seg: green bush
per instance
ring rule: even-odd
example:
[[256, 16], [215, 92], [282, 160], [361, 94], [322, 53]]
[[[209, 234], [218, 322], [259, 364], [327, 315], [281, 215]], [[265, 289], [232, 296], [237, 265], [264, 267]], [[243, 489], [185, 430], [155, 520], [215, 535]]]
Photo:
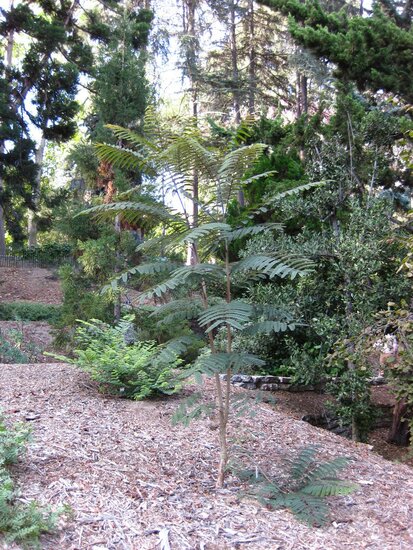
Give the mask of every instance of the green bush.
[[0, 320], [10, 320], [33, 321], [47, 321], [54, 324], [59, 318], [61, 307], [57, 305], [26, 302], [4, 302], [0, 304]]
[[53, 243], [48, 243], [32, 248], [23, 248], [15, 251], [16, 254], [24, 259], [39, 261], [44, 264], [55, 265], [61, 263], [71, 256], [73, 251], [72, 246], [66, 243], [62, 243], [52, 242]]
[[129, 344], [128, 333], [134, 328], [130, 320], [122, 320], [117, 326], [113, 327], [93, 318], [90, 322], [80, 321], [80, 325], [76, 331], [75, 338], [80, 347], [74, 351], [75, 359], [70, 361], [89, 374], [91, 378], [99, 383], [102, 389], [118, 395], [139, 400], [158, 394], [174, 394], [180, 387], [174, 381], [175, 376], [174, 370], [181, 363], [177, 357], [172, 361], [164, 361], [158, 357], [158, 348], [154, 342], [137, 342]]
[[91, 319], [98, 319], [105, 322], [112, 322], [113, 318], [113, 302], [112, 297], [108, 294], [102, 295], [94, 288], [92, 284], [83, 274], [78, 272], [70, 265], [65, 265], [60, 268], [59, 273], [63, 294], [63, 303], [61, 307], [61, 314], [54, 324], [56, 330], [55, 337], [55, 343], [58, 347], [62, 347], [68, 343], [72, 343], [73, 339], [74, 329], [78, 319], [84, 320]]
[[0, 334], [0, 363], [14, 364], [25, 363], [29, 363], [29, 359], [28, 355], [11, 342], [4, 338], [2, 334]]

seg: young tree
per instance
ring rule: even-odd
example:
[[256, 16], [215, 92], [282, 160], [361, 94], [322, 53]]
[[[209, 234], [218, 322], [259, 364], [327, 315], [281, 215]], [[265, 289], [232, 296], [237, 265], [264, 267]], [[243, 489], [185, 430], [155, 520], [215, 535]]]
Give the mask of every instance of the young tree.
[[[185, 210], [180, 214], [172, 213], [163, 207], [154, 207], [138, 201], [114, 203], [93, 208], [86, 212], [100, 216], [119, 215], [131, 221], [145, 213], [154, 215], [171, 225], [174, 231], [163, 238], [150, 240], [140, 246], [140, 250], [150, 252], [152, 256], [190, 244], [194, 250], [195, 264], [177, 267], [170, 263], [158, 261], [139, 265], [112, 282], [112, 287], [119, 281], [125, 281], [129, 275], [147, 275], [153, 273], [166, 273], [168, 277], [141, 296], [140, 300], [148, 300], [156, 296], [165, 298], [181, 287], [191, 289], [196, 293], [194, 300], [199, 306], [180, 300], [163, 307], [170, 312], [195, 318], [204, 330], [209, 347], [209, 353], [200, 357], [195, 363], [191, 374], [206, 374], [212, 376], [215, 382], [219, 423], [220, 459], [216, 486], [222, 486], [228, 462], [228, 429], [231, 405], [231, 377], [234, 372], [262, 363], [258, 356], [235, 351], [232, 346], [234, 332], [269, 333], [295, 329], [295, 322], [289, 313], [278, 308], [257, 308], [250, 304], [233, 298], [232, 283], [234, 275], [251, 272], [270, 278], [278, 276], [284, 278], [307, 274], [312, 264], [301, 257], [276, 253], [271, 255], [253, 255], [235, 263], [230, 260], [230, 246], [234, 241], [262, 232], [281, 231], [279, 224], [273, 224], [233, 229], [226, 221], [229, 203], [236, 195], [246, 172], [262, 154], [266, 146], [260, 143], [238, 148], [226, 154], [206, 148], [201, 142], [197, 128], [191, 134], [188, 129], [165, 137], [161, 131], [162, 147], [125, 129], [112, 127], [117, 137], [128, 143], [127, 149], [122, 150], [113, 146], [99, 145], [99, 155], [103, 160], [113, 162], [122, 167], [155, 168], [165, 174], [170, 185], [184, 205], [185, 188], [194, 168], [209, 185], [210, 193], [208, 205], [200, 205], [201, 224], [194, 229]], [[170, 342], [163, 353], [182, 351], [188, 344], [188, 337]], [[210, 283], [224, 285], [224, 297], [214, 297], [211, 302]], [[221, 328], [225, 333], [225, 347], [221, 346], [218, 335]], [[211, 253], [219, 260], [214, 263], [209, 261]], [[202, 408], [188, 414], [195, 416]], [[222, 381], [221, 374], [225, 374], [226, 381]], [[185, 312], [189, 308], [192, 313]]]

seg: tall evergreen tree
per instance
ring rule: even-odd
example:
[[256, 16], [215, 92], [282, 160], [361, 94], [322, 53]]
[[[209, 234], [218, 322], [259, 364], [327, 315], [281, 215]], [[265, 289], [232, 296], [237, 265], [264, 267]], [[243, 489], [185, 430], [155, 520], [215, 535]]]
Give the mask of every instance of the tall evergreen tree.
[[278, 13], [290, 16], [289, 30], [298, 43], [312, 51], [317, 57], [335, 64], [336, 68], [335, 75], [341, 80], [355, 82], [360, 90], [384, 91], [395, 94], [408, 103], [413, 103], [413, 81], [411, 77], [413, 70], [413, 58], [411, 54], [413, 47], [412, 18], [412, 6], [410, 0], [399, 2], [388, 0], [376, 0], [373, 4], [373, 13], [368, 17], [350, 14], [344, 10], [331, 13], [316, 0], [308, 0], [304, 3], [298, 0], [257, 0], [262, 4], [274, 9]]
[[[0, 254], [5, 254], [5, 223], [15, 239], [23, 239], [21, 224], [15, 222], [23, 217], [24, 208], [36, 209], [38, 199], [39, 171], [41, 167], [43, 146], [37, 149], [32, 136], [33, 125], [37, 127], [45, 140], [65, 141], [73, 135], [75, 128], [73, 118], [77, 111], [76, 94], [80, 72], [90, 72], [92, 55], [90, 46], [86, 44], [76, 18], [79, 2], [70, 0], [61, 0], [54, 2], [39, 0], [30, 3], [20, 2], [15, 5], [11, 2], [9, 8], [0, 10], [0, 34], [4, 39], [3, 62], [0, 66], [1, 92], [1, 109], [3, 113], [0, 130], [0, 152], [2, 163], [0, 175], [1, 188], [0, 229]], [[18, 57], [12, 58], [17, 45], [24, 52]]]

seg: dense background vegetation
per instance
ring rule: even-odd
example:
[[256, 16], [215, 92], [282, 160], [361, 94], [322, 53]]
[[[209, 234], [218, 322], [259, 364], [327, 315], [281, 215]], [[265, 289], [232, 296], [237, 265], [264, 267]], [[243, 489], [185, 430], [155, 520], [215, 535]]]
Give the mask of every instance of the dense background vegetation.
[[[3, 37], [0, 90], [0, 201], [0, 253], [43, 258], [59, 263], [65, 302], [54, 320], [59, 344], [73, 345], [78, 319], [91, 323], [77, 332], [80, 359], [99, 381], [137, 398], [175, 388], [176, 367], [185, 365], [188, 373], [231, 374], [235, 371], [290, 375], [296, 383], [324, 385], [329, 382], [341, 421], [352, 426], [354, 438], [365, 438], [371, 417], [369, 378], [378, 371], [377, 342], [410, 326], [412, 229], [410, 219], [412, 176], [412, 2], [376, 0], [371, 6], [359, 1], [237, 0], [182, 0], [179, 13], [169, 22], [162, 2], [89, 2], [87, 10], [78, 2], [38, 0], [1, 9], [0, 32]], [[164, 94], [165, 80], [151, 77], [168, 57], [181, 81], [179, 97]], [[407, 412], [412, 408], [411, 367], [406, 359], [403, 368], [391, 370]], [[220, 405], [224, 438], [230, 400], [217, 377]], [[93, 354], [105, 354], [104, 372], [97, 373]], [[122, 372], [111, 369], [123, 351], [128, 355]], [[410, 352], [409, 337], [403, 340], [405, 358]], [[133, 337], [124, 343], [126, 322]]]

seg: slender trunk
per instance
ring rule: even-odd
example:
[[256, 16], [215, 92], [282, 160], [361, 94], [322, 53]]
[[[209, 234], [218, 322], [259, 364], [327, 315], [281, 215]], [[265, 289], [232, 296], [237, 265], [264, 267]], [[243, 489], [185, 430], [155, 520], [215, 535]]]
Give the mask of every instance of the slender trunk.
[[359, 10], [360, 16], [363, 16], [364, 12], [364, 1], [362, 0], [360, 0], [360, 5]]
[[29, 210], [28, 217], [28, 243], [29, 247], [37, 247], [37, 226], [36, 213], [39, 205], [41, 193], [41, 182], [42, 170], [46, 141], [43, 135], [36, 153], [35, 160], [38, 170], [35, 181], [35, 186], [33, 194], [33, 210]]
[[[230, 8], [230, 37], [231, 57], [232, 71], [233, 103], [235, 122], [238, 127], [241, 122], [241, 114], [240, 85], [238, 61], [238, 50], [236, 36], [236, 0], [231, 0], [229, 8]], [[239, 189], [238, 194], [238, 202], [241, 207], [245, 207], [245, 198], [242, 189]]]
[[231, 54], [232, 70], [233, 92], [233, 105], [236, 125], [239, 125], [241, 121], [240, 102], [240, 84], [239, 79], [238, 56], [238, 51], [236, 37], [236, 0], [231, 0], [230, 7], [230, 38]]
[[[226, 373], [225, 393], [223, 394], [222, 384], [220, 383], [217, 389], [219, 394], [218, 401], [219, 406], [220, 434], [220, 461], [217, 482], [217, 487], [222, 487], [228, 462], [228, 447], [227, 434], [230, 408], [231, 386], [231, 382], [232, 372], [231, 368], [227, 368]], [[229, 305], [231, 301], [231, 289], [230, 268], [228, 243], [226, 243], [225, 249], [226, 283], [226, 301]], [[226, 327], [227, 333], [227, 354], [231, 353], [232, 349], [232, 331], [231, 327], [228, 323]]]
[[[6, 234], [2, 193], [3, 191], [3, 181], [0, 176], [0, 255], [6, 255], [6, 239], [5, 232]], [[10, 68], [12, 64], [13, 55], [14, 37], [14, 32], [15, 31], [11, 30], [7, 38], [7, 42], [5, 56], [5, 65], [6, 69]], [[5, 145], [3, 140], [0, 144], [0, 153], [4, 155], [5, 149]], [[12, 0], [10, 2], [10, 9], [14, 8], [13, 7], [14, 1]]]
[[[198, 54], [196, 45], [197, 41], [196, 14], [197, 0], [187, 0], [183, 6], [183, 26], [184, 32], [190, 36], [190, 43], [186, 65], [187, 72], [189, 79], [192, 116], [196, 125], [198, 122], [198, 88], [196, 64]], [[194, 167], [192, 179], [192, 194], [190, 207], [191, 227], [197, 227], [199, 214], [198, 208], [199, 200], [199, 175], [198, 170]], [[193, 246], [188, 243], [187, 254], [187, 265], [193, 265], [196, 263]]]
[[298, 119], [302, 114], [301, 93], [301, 74], [297, 72], [296, 79], [296, 115]]
[[[115, 273], [119, 273], [121, 269], [120, 263], [121, 257], [119, 249], [120, 248], [121, 230], [120, 215], [117, 215], [115, 218], [114, 228], [117, 235], [116, 251], [115, 264]], [[118, 292], [115, 299], [114, 310], [114, 318], [116, 322], [119, 322], [121, 318], [121, 292]]]
[[249, 87], [248, 111], [251, 116], [255, 114], [255, 106], [256, 84], [256, 62], [255, 39], [255, 23], [254, 18], [255, 14], [254, 9], [254, 0], [248, 0], [249, 30], [249, 67], [248, 71]]
[[301, 77], [301, 97], [302, 111], [304, 114], [308, 114], [308, 80], [307, 76], [303, 75]]

